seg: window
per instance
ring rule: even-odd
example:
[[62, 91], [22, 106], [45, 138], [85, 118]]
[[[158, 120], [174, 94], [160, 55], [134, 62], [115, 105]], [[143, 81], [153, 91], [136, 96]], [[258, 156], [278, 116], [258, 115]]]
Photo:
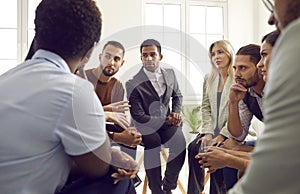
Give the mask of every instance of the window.
[[214, 1], [192, 0], [144, 0], [144, 6], [145, 10], [144, 19], [144, 24], [149, 27], [147, 28], [145, 33], [161, 42], [163, 49], [163, 53], [164, 57], [163, 62], [171, 66], [176, 70], [177, 78], [180, 83], [182, 91], [185, 97], [185, 103], [199, 103], [202, 95], [202, 85], [205, 74], [209, 72], [211, 67], [208, 55], [208, 48], [213, 41], [224, 39], [226, 30], [225, 30], [227, 1], [225, 0]]
[[34, 22], [35, 9], [41, 0], [12, 0], [8, 1], [0, 1], [0, 17], [6, 19], [1, 19], [0, 24], [0, 51], [0, 75], [10, 69], [14, 67], [24, 59], [27, 53], [32, 40], [34, 35], [34, 29], [33, 20]]

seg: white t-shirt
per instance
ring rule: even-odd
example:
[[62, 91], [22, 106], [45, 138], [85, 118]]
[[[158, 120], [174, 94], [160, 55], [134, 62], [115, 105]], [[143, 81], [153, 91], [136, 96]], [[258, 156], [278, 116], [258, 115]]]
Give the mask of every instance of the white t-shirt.
[[283, 30], [272, 52], [272, 57], [266, 85], [265, 106], [264, 123], [265, 121], [265, 129], [258, 141], [246, 172], [240, 181], [235, 185], [233, 189], [229, 191], [229, 194], [300, 194], [299, 176], [300, 172], [300, 109], [300, 81], [299, 77], [300, 69], [300, 18], [290, 24], [287, 28]]
[[71, 73], [69, 68], [65, 61], [57, 55], [51, 52], [43, 50], [38, 50], [31, 61], [30, 59], [4, 74], [0, 78], [0, 177], [0, 193], [7, 194], [17, 193], [28, 194], [52, 194], [64, 185], [68, 175], [71, 165], [71, 161], [69, 155], [81, 155], [89, 152], [101, 146], [105, 141], [106, 137], [104, 112], [91, 84], [87, 81]]

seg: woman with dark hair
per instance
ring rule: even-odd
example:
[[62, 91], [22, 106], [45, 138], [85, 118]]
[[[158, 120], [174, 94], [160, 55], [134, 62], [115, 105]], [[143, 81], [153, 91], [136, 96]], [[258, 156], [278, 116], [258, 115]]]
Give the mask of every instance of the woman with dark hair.
[[259, 69], [263, 76], [264, 81], [266, 81], [271, 57], [271, 53], [274, 46], [280, 34], [280, 32], [278, 31], [274, 31], [264, 36], [262, 40], [261, 51], [260, 50], [261, 55], [261, 59], [259, 63], [257, 64], [257, 68]]

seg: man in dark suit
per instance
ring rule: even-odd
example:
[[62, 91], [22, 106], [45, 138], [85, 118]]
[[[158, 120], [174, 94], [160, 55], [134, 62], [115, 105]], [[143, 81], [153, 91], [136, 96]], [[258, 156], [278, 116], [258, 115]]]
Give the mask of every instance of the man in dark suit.
[[[173, 69], [160, 67], [160, 62], [163, 57], [161, 53], [161, 46], [159, 42], [153, 39], [147, 39], [140, 45], [141, 58], [143, 66], [137, 74], [130, 80], [126, 84], [127, 94], [129, 102], [131, 106], [130, 110], [134, 125], [142, 134], [143, 143], [145, 147], [144, 160], [144, 165], [146, 170], [146, 174], [149, 180], [149, 186], [153, 194], [162, 194], [169, 193], [176, 188], [179, 173], [183, 165], [185, 157], [185, 147], [186, 145], [181, 126], [182, 119], [180, 114], [182, 103], [182, 95], [179, 89], [178, 83]], [[169, 155], [164, 178], [162, 180], [161, 171], [161, 165], [160, 156], [161, 144], [169, 148]], [[172, 107], [168, 106], [172, 100]]]

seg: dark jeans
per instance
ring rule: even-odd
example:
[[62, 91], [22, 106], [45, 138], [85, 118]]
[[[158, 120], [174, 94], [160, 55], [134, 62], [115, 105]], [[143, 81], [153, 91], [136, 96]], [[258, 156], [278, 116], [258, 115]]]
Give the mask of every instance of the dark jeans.
[[[200, 164], [198, 163], [199, 159], [195, 159], [195, 155], [198, 154], [200, 145], [201, 145], [201, 140], [197, 145], [196, 143], [198, 139], [202, 137], [203, 136], [199, 134], [189, 145], [188, 148], [188, 156], [189, 170], [188, 185], [187, 194], [198, 194], [203, 191], [204, 187], [204, 177], [205, 173], [204, 169], [200, 168]], [[237, 181], [237, 171], [236, 169], [228, 168], [224, 168], [222, 169], [218, 169], [215, 173], [211, 173], [210, 180], [210, 193], [213, 194], [225, 194], [229, 188], [231, 188]]]
[[[186, 144], [185, 139], [182, 132], [181, 127], [169, 126], [164, 125], [157, 131], [153, 133], [144, 135], [142, 136], [144, 148], [144, 164], [149, 182], [149, 187], [153, 194], [162, 194], [164, 189], [166, 191], [175, 189], [177, 186], [177, 182], [180, 171], [184, 163], [186, 151]], [[162, 181], [161, 170], [161, 162], [160, 157], [161, 145], [165, 145], [165, 147], [169, 148], [169, 154], [164, 178]]]
[[113, 184], [113, 179], [110, 175], [115, 172], [115, 170], [111, 168], [107, 174], [106, 176], [96, 179], [92, 179], [87, 177], [83, 177], [78, 179], [67, 185], [59, 192], [55, 194], [136, 194], [136, 193], [132, 180], [123, 180], [118, 182], [117, 184]]

